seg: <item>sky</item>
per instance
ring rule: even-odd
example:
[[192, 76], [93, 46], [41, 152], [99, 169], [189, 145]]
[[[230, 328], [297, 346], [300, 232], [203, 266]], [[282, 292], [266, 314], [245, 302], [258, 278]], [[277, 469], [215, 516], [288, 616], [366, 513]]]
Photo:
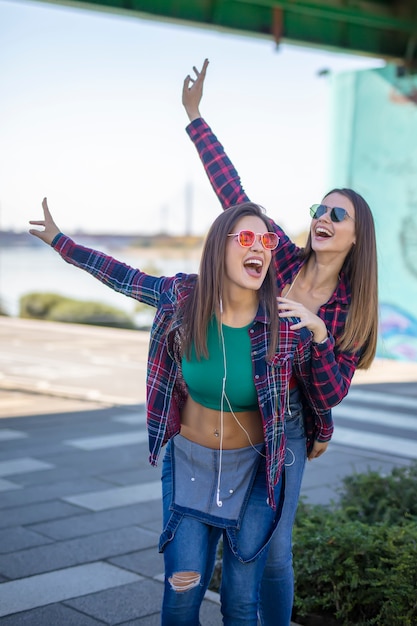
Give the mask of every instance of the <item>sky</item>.
[[[27, 231], [29, 219], [42, 219], [41, 201], [45, 195], [58, 226], [66, 233], [85, 232], [153, 234], [163, 232], [182, 234], [188, 226], [193, 234], [205, 234], [220, 208], [185, 129], [188, 121], [180, 100], [183, 81], [194, 65], [200, 68], [206, 56], [210, 61], [201, 108], [202, 114], [219, 138], [239, 171], [246, 193], [293, 236], [308, 228], [310, 205], [321, 200], [326, 191], [329, 156], [330, 80], [320, 72], [330, 70], [330, 74], [383, 66], [382, 60], [283, 44], [278, 47], [271, 40], [96, 11], [69, 8], [41, 2], [0, 0], [0, 230]], [[191, 219], [187, 220], [187, 206], [192, 205]]]

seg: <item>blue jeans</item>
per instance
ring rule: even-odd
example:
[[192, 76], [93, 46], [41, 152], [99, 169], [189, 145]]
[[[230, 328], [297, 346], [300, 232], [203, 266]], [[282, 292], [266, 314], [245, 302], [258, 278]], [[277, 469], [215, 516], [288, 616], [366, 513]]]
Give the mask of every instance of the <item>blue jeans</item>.
[[306, 441], [304, 432], [302, 407], [297, 389], [290, 395], [290, 405], [291, 415], [287, 414], [285, 424], [287, 440], [287, 449], [285, 465], [285, 498], [281, 517], [269, 545], [268, 557], [261, 585], [260, 617], [262, 626], [290, 626], [294, 595], [294, 577], [292, 559], [292, 533], [306, 460]]
[[[165, 573], [164, 595], [161, 616], [161, 626], [198, 626], [200, 607], [213, 573], [218, 542], [223, 534], [223, 556], [222, 579], [220, 593], [223, 622], [226, 626], [256, 626], [259, 602], [259, 588], [267, 556], [267, 545], [280, 511], [273, 511], [267, 502], [265, 459], [261, 460], [239, 528], [223, 528], [203, 520], [204, 512], [199, 519], [186, 515], [173, 514], [172, 505], [173, 493], [171, 445], [169, 441], [164, 458], [162, 472], [163, 522], [164, 527], [162, 547], [164, 555]], [[182, 587], [178, 575], [183, 573], [187, 583], [186, 588]], [[280, 500], [280, 486], [277, 485], [278, 503]]]

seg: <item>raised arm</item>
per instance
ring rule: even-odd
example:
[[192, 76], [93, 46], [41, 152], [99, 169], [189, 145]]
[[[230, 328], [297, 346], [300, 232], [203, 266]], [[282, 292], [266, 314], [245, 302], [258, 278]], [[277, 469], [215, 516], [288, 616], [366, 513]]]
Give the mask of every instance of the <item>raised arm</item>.
[[223, 147], [206, 123], [201, 117], [199, 108], [201, 101], [208, 63], [206, 58], [200, 73], [194, 66], [195, 80], [189, 74], [184, 80], [182, 96], [183, 105], [191, 122], [186, 129], [197, 150], [211, 184], [221, 204], [224, 209], [239, 203], [250, 201], [243, 188], [239, 176], [232, 163], [226, 154]]

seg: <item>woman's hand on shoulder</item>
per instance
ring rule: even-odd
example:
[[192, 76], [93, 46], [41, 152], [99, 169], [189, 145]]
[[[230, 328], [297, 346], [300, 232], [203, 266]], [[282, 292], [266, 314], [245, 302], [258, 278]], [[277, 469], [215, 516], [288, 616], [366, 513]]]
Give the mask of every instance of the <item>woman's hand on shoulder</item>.
[[296, 317], [300, 319], [299, 323], [294, 324], [289, 327], [293, 330], [297, 330], [304, 327], [308, 328], [313, 333], [313, 341], [316, 343], [321, 343], [327, 338], [328, 334], [326, 326], [322, 319], [317, 316], [302, 304], [284, 297], [278, 297], [277, 300], [278, 305], [279, 317]]
[[201, 70], [199, 72], [195, 66], [193, 66], [193, 70], [196, 76], [195, 80], [189, 75], [187, 75], [184, 81], [182, 95], [182, 103], [190, 120], [190, 122], [201, 117], [199, 107], [203, 93], [203, 87], [207, 69], [209, 63], [208, 59], [205, 59]]
[[44, 220], [30, 220], [30, 224], [44, 227], [43, 230], [34, 229], [30, 229], [29, 233], [40, 239], [46, 243], [50, 245], [57, 234], [61, 232], [55, 223], [49, 210], [47, 203], [47, 199], [45, 197], [42, 202], [42, 206], [44, 214]]

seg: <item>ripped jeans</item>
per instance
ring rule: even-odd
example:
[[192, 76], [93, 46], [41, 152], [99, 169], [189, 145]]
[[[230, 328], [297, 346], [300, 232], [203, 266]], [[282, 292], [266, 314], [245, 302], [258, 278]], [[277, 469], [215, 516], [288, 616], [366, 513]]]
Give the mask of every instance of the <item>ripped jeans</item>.
[[[256, 626], [258, 622], [259, 589], [267, 555], [267, 546], [281, 510], [278, 501], [282, 507], [281, 497], [277, 501], [277, 511], [272, 510], [267, 501], [265, 459], [261, 458], [241, 517], [237, 525], [217, 524], [213, 517], [199, 512], [199, 518], [175, 512], [173, 502], [173, 472], [174, 460], [172, 456], [173, 446], [171, 440], [167, 445], [162, 468], [163, 518], [164, 531], [161, 536], [160, 549], [164, 553], [165, 581], [161, 620], [161, 626], [198, 626], [200, 607], [213, 573], [219, 539], [223, 534], [223, 555], [222, 578], [220, 593], [223, 622], [226, 626]], [[280, 481], [275, 492], [280, 496]], [[239, 455], [239, 450], [232, 451], [226, 452]]]
[[284, 503], [281, 518], [270, 542], [267, 562], [262, 580], [261, 591], [260, 618], [262, 626], [290, 626], [294, 595], [294, 577], [292, 559], [292, 533], [306, 460], [306, 440], [304, 432], [303, 413], [302, 406], [298, 389], [293, 389], [290, 394], [290, 414], [286, 412], [285, 423], [287, 442], [287, 449], [285, 465], [285, 492]]

